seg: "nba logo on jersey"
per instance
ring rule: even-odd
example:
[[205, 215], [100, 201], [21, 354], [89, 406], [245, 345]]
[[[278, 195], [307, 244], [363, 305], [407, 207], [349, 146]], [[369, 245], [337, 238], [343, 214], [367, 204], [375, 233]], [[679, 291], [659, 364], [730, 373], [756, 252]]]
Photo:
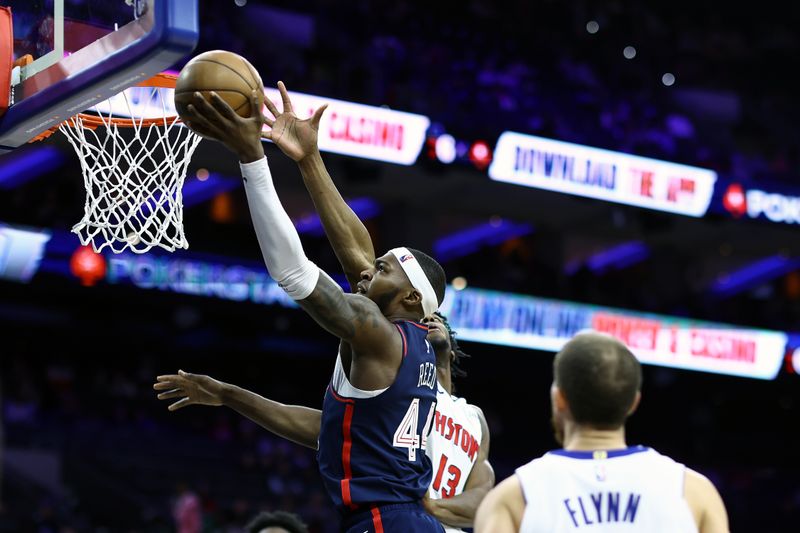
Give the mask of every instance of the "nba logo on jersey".
[[600, 464], [595, 466], [595, 476], [597, 480], [597, 481], [602, 482], [606, 480], [607, 478], [607, 473], [605, 465]]

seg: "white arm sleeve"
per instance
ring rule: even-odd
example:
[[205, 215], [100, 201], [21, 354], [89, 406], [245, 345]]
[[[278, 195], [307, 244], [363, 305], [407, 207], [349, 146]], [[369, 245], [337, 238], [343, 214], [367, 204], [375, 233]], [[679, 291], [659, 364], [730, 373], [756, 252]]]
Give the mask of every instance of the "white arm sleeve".
[[240, 165], [253, 224], [269, 275], [295, 300], [301, 300], [309, 296], [316, 287], [320, 273], [319, 268], [306, 257], [297, 231], [288, 215], [281, 204], [274, 187], [266, 157], [256, 161]]

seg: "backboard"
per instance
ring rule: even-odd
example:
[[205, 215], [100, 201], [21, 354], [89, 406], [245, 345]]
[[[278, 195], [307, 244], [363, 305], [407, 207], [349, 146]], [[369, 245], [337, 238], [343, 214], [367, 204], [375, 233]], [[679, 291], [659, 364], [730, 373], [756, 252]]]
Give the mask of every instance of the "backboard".
[[11, 7], [13, 18], [14, 59], [19, 60], [29, 53], [33, 61], [20, 67], [18, 80], [12, 82], [12, 105], [0, 121], [0, 153], [6, 152], [25, 143], [43, 131], [170, 67], [192, 52], [198, 41], [198, 0], [0, 0], [0, 5]]

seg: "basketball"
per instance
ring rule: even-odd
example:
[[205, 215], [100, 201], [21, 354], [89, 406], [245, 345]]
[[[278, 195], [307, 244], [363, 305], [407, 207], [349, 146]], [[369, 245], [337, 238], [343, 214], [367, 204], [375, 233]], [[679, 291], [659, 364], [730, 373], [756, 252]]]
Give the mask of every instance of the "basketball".
[[249, 61], [237, 54], [222, 50], [216, 50], [203, 53], [195, 57], [184, 66], [176, 82], [174, 100], [178, 115], [183, 116], [192, 100], [194, 92], [200, 92], [210, 102], [210, 93], [214, 91], [233, 108], [236, 113], [246, 118], [251, 115], [250, 95], [253, 90], [258, 91], [259, 105], [263, 105], [263, 84], [259, 74]]

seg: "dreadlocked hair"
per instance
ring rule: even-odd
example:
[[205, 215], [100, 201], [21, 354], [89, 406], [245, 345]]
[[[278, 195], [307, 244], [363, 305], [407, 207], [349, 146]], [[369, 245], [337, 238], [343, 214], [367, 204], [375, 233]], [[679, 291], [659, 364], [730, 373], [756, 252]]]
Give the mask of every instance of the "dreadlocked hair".
[[460, 365], [463, 359], [472, 357], [461, 350], [456, 339], [456, 332], [453, 331], [446, 316], [437, 310], [434, 314], [441, 319], [448, 333], [451, 349], [454, 353], [454, 357], [451, 361], [450, 367], [452, 377], [466, 377], [467, 375], [466, 371], [461, 368]]

